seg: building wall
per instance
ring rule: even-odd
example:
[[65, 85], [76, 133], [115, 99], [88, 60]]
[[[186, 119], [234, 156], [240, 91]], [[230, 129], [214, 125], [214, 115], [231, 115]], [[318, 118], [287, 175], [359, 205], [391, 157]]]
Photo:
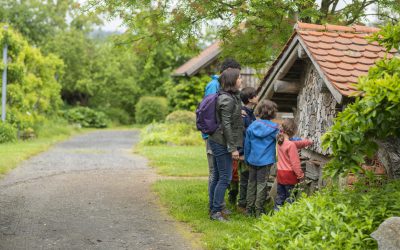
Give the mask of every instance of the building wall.
[[297, 99], [297, 109], [294, 116], [298, 125], [298, 135], [303, 138], [313, 139], [314, 143], [308, 150], [324, 155], [328, 155], [329, 151], [323, 150], [321, 146], [321, 137], [333, 124], [333, 118], [336, 117], [337, 111], [337, 103], [336, 101], [329, 91], [324, 89], [319, 74], [313, 65], [309, 62], [304, 75], [304, 82]]
[[243, 87], [252, 87], [257, 88], [261, 80], [261, 77], [266, 73], [265, 70], [257, 71], [255, 69], [247, 67], [246, 67], [241, 70], [242, 83]]

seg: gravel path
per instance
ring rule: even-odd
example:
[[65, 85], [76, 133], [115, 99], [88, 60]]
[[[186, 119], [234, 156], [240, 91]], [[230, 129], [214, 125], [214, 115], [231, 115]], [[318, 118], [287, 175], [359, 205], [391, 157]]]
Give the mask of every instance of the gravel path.
[[50, 150], [28, 160], [0, 181], [0, 249], [108, 249], [191, 249], [196, 248], [179, 234], [179, 226], [159, 209], [157, 198], [150, 192], [150, 186], [157, 178], [153, 171], [147, 167], [145, 158], [131, 154], [133, 144], [138, 141], [138, 132], [132, 131], [97, 131], [75, 137], [54, 147]]

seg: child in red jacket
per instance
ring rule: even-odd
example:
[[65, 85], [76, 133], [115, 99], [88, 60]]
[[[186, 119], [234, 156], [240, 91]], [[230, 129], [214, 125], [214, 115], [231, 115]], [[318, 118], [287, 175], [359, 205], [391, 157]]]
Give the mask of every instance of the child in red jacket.
[[300, 160], [298, 150], [299, 149], [306, 147], [312, 144], [313, 142], [309, 140], [294, 141], [290, 141], [289, 138], [293, 137], [296, 133], [297, 127], [293, 119], [284, 119], [284, 120], [281, 126], [281, 133], [277, 137], [277, 141], [278, 145], [277, 150], [278, 157], [277, 170], [277, 196], [275, 202], [275, 210], [279, 210], [279, 206], [283, 205], [285, 201], [290, 203], [294, 201], [290, 199], [291, 192], [294, 187], [300, 180], [304, 178], [304, 174], [302, 170], [301, 171]]

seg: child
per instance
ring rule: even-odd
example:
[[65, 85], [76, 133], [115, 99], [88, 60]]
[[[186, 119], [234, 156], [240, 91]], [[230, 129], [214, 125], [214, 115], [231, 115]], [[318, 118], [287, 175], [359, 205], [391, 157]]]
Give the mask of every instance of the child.
[[249, 177], [247, 193], [247, 201], [246, 212], [249, 216], [255, 214], [257, 218], [264, 213], [264, 206], [267, 195], [267, 178], [269, 174], [271, 166], [276, 162], [276, 137], [279, 131], [278, 125], [271, 121], [276, 116], [277, 108], [277, 104], [269, 100], [264, 100], [257, 108], [256, 113], [260, 119], [253, 122], [248, 128], [246, 132], [244, 151], [244, 158], [249, 167]]
[[[254, 108], [258, 103], [258, 98], [256, 89], [252, 87], [243, 88], [240, 94], [241, 99], [244, 106], [242, 106], [242, 117], [244, 125], [244, 131], [243, 133], [245, 138], [247, 128], [249, 127], [252, 122], [256, 120], [254, 113]], [[245, 212], [247, 201], [247, 190], [249, 175], [249, 170], [248, 166], [244, 163], [244, 152], [243, 148], [239, 148], [240, 159], [238, 162], [238, 169], [237, 171], [239, 175], [239, 183], [235, 183], [233, 184], [240, 185], [239, 190], [238, 210], [241, 212]]]
[[279, 207], [283, 205], [285, 201], [290, 203], [294, 201], [290, 198], [291, 192], [295, 185], [304, 177], [304, 173], [301, 169], [299, 155], [297, 150], [306, 147], [312, 144], [313, 142], [309, 140], [292, 141], [288, 139], [292, 137], [296, 134], [297, 127], [293, 119], [284, 119], [284, 120], [281, 126], [281, 134], [277, 135], [278, 150], [277, 179], [277, 195], [275, 203], [275, 210], [279, 210]]

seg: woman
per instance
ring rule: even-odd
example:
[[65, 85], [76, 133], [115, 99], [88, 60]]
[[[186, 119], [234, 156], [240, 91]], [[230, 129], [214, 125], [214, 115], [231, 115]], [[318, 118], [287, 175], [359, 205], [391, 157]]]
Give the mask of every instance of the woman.
[[225, 192], [232, 178], [232, 159], [239, 160], [239, 154], [238, 147], [242, 147], [243, 135], [243, 131], [244, 127], [241, 115], [241, 101], [239, 93], [241, 86], [240, 69], [227, 68], [220, 76], [220, 81], [222, 89], [219, 92], [220, 94], [218, 98], [216, 110], [217, 119], [219, 123], [219, 127], [209, 138], [210, 145], [214, 156], [214, 163], [213, 176], [209, 193], [211, 215], [210, 219], [221, 221], [226, 221], [222, 212]]

